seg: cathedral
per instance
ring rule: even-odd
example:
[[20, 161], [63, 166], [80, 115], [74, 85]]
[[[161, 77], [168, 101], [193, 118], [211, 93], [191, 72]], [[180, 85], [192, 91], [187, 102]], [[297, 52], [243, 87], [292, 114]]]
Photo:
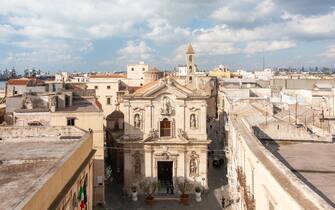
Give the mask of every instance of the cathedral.
[[207, 123], [212, 114], [217, 102], [213, 100], [216, 90], [216, 86], [213, 79], [203, 74], [195, 74], [196, 68], [194, 61], [194, 50], [190, 44], [186, 52], [188, 73], [184, 76], [167, 76], [159, 80], [147, 83], [132, 93], [123, 96], [124, 125], [124, 135], [117, 140], [118, 145], [122, 148], [122, 158], [123, 182], [126, 189], [133, 185], [138, 185], [147, 177], [154, 179], [160, 184], [169, 183], [176, 184], [178, 178], [182, 178], [201, 185], [206, 188], [208, 187], [207, 166], [207, 157], [208, 145], [211, 141], [207, 138]]

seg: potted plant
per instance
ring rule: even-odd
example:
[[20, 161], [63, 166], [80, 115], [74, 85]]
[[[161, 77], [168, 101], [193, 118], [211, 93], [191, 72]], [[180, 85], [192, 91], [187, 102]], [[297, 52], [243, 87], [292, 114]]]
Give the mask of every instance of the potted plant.
[[189, 188], [190, 184], [189, 183], [185, 178], [184, 180], [178, 183], [178, 187], [181, 193], [180, 198], [180, 203], [184, 205], [188, 205], [189, 204], [189, 200], [190, 200], [189, 194], [187, 194], [187, 192]]
[[136, 185], [132, 185], [131, 188], [132, 199], [133, 201], [137, 201], [138, 200], [137, 193], [138, 195], [137, 190], [137, 186]]
[[196, 186], [195, 189], [196, 200], [197, 202], [201, 202], [201, 188], [198, 186]]
[[154, 201], [154, 197], [153, 195], [155, 192], [157, 188], [157, 183], [156, 181], [152, 181], [148, 179], [146, 180], [142, 183], [143, 189], [146, 195], [145, 200], [146, 204], [151, 205], [153, 205]]

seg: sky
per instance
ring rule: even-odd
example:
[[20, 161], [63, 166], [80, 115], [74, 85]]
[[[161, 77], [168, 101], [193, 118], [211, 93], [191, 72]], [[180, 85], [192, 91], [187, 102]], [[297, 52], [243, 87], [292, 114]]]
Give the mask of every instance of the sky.
[[264, 57], [266, 67], [283, 67], [322, 66], [335, 67], [335, 0], [185, 0], [181, 1], [177, 0], [60, 0], [0, 0], [0, 69], [15, 67], [18, 71], [28, 67], [33, 67], [51, 72], [63, 71], [125, 71], [127, 64], [136, 63], [143, 61], [162, 70], [172, 69], [179, 64], [186, 64], [185, 50], [188, 43], [192, 43], [196, 54], [196, 63], [201, 70], [208, 70], [220, 64], [226, 65], [232, 69], [262, 69], [262, 61]]

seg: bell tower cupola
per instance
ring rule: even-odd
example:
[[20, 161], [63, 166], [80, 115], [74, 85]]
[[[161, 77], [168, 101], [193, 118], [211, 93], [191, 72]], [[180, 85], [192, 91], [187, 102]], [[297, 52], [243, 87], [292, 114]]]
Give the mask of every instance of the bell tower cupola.
[[188, 73], [192, 73], [196, 72], [195, 59], [195, 53], [193, 48], [191, 44], [192, 43], [189, 43], [186, 51], [187, 67], [187, 71]]

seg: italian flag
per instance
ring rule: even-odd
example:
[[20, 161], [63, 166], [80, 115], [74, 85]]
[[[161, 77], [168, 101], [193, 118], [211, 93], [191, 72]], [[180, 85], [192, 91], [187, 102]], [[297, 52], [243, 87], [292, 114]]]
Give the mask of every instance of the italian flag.
[[78, 196], [78, 200], [80, 203], [80, 208], [83, 209], [85, 208], [87, 201], [86, 185], [85, 184], [82, 186], [80, 186], [80, 188]]

